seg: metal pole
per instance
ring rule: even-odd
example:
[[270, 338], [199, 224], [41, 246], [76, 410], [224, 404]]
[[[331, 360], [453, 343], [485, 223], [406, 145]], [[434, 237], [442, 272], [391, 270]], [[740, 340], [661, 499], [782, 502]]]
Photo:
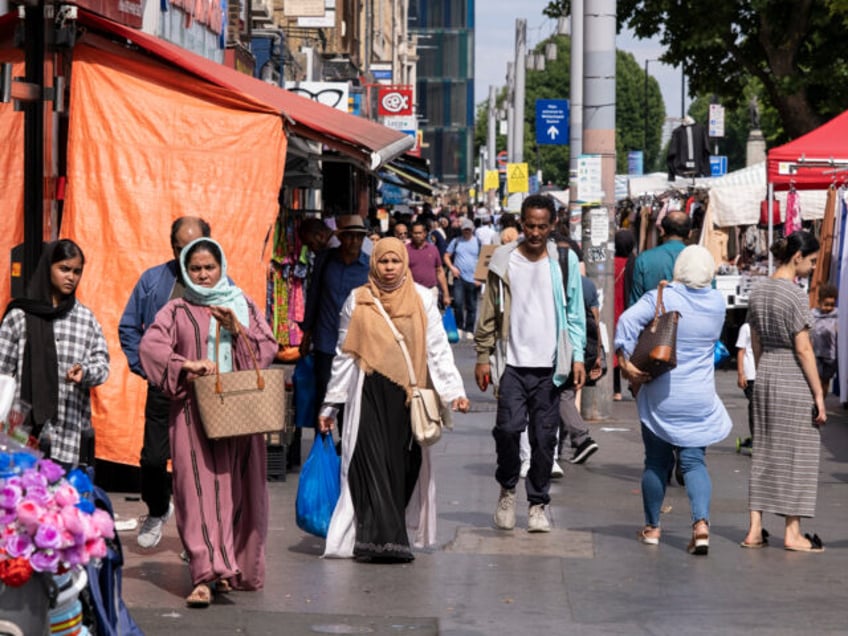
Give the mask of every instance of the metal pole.
[[578, 164], [579, 158], [583, 151], [583, 94], [584, 72], [584, 0], [572, 0], [571, 24], [569, 108], [570, 112], [569, 137], [570, 151], [569, 172], [569, 227], [572, 237], [576, 240], [581, 241], [582, 209], [577, 200], [577, 186]]
[[[37, 100], [23, 102], [24, 118], [24, 248], [23, 273], [24, 287], [28, 283], [37, 266], [41, 254], [43, 241], [44, 191], [44, 101], [40, 96]], [[38, 85], [43, 96], [44, 84], [45, 42], [45, 0], [39, 0], [37, 4], [27, 6], [24, 21], [24, 50], [26, 66], [25, 78], [27, 82]]]
[[[497, 153], [496, 144], [497, 125], [496, 114], [496, 108], [497, 90], [494, 85], [490, 85], [489, 90], [487, 138], [487, 156], [486, 169], [491, 171], [496, 170]], [[487, 205], [492, 212], [495, 208], [496, 190], [488, 190], [486, 198]], [[485, 181], [485, 173], [482, 180]]]
[[[596, 285], [602, 298], [601, 321], [608, 327], [612, 325], [613, 309], [613, 277], [610, 247], [614, 230], [614, 198], [616, 110], [616, 46], [616, 0], [585, 0], [584, 150], [586, 154], [600, 155], [601, 161], [601, 184], [603, 192], [601, 205], [585, 210], [583, 224], [583, 249], [587, 275]], [[612, 373], [599, 380], [595, 386], [584, 388], [581, 409], [582, 415], [589, 420], [609, 419], [612, 402]], [[608, 359], [608, 367], [612, 366]]]
[[681, 121], [685, 116], [685, 70], [683, 65], [681, 63]]
[[513, 149], [516, 164], [523, 162], [524, 138], [525, 77], [526, 71], [525, 59], [526, 55], [526, 19], [516, 19], [516, 41], [514, 70], [515, 76], [514, 109], [514, 118], [513, 122], [515, 137], [515, 141]]
[[646, 59], [645, 62], [644, 93], [644, 131], [643, 150], [644, 154], [643, 161], [647, 164], [648, 133], [648, 66], [650, 60]]
[[514, 103], [514, 69], [515, 65], [514, 62], [507, 62], [507, 88], [508, 92], [507, 109], [507, 148], [508, 162], [513, 163], [515, 159]]

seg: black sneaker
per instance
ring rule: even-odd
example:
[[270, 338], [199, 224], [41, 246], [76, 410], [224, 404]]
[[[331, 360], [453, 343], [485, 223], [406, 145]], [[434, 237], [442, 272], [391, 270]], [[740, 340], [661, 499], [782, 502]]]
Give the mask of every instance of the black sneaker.
[[573, 456], [568, 461], [573, 464], [582, 464], [593, 454], [599, 449], [598, 445], [592, 438], [588, 438], [581, 444], [575, 448]]

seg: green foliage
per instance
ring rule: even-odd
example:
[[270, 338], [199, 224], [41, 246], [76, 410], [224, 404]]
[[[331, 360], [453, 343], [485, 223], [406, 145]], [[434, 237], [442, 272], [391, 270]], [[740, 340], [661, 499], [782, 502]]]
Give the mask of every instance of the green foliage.
[[[570, 91], [570, 38], [566, 36], [554, 36], [536, 46], [535, 52], [542, 53], [547, 43], [555, 42], [557, 46], [557, 60], [547, 61], [545, 71], [527, 71], [525, 85], [524, 157], [532, 173], [541, 168], [544, 182], [551, 182], [564, 188], [569, 183], [569, 146], [535, 145], [535, 103], [537, 99], [567, 99]], [[645, 105], [645, 73], [630, 53], [617, 52], [616, 79], [616, 130], [617, 171], [627, 172], [627, 151], [643, 149], [646, 128]], [[645, 164], [647, 170], [659, 164], [660, 142], [665, 114], [664, 104], [658, 83], [650, 76], [647, 83], [647, 137], [648, 145]], [[488, 120], [488, 102], [478, 104], [474, 146], [478, 149], [486, 144]], [[498, 93], [496, 103], [498, 109], [505, 109], [508, 89], [502, 88]], [[506, 138], [498, 134], [496, 144], [497, 151], [506, 149]]]
[[723, 0], [617, 0], [619, 25], [627, 25], [641, 38], [659, 37], [666, 50], [661, 61], [674, 66], [683, 64], [692, 95], [717, 95], [730, 110], [746, 106], [746, 90], [753, 78], [762, 86], [761, 103], [769, 105], [778, 116], [778, 124], [774, 132], [776, 143], [800, 136], [843, 111], [848, 101], [848, 40], [844, 34], [848, 12], [848, 1]]

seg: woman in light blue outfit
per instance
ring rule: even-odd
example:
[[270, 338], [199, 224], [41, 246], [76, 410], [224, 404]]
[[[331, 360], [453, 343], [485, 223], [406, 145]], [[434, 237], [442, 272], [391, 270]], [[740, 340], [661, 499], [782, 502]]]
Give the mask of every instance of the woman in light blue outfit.
[[710, 288], [716, 265], [709, 251], [700, 246], [689, 246], [680, 253], [674, 268], [674, 281], [663, 291], [663, 302], [667, 311], [680, 311], [677, 338], [677, 367], [653, 380], [629, 361], [640, 333], [654, 316], [657, 290], [644, 294], [640, 300], [621, 315], [615, 334], [615, 347], [622, 371], [629, 380], [639, 386], [637, 402], [645, 451], [642, 491], [646, 525], [639, 534], [639, 541], [649, 545], [658, 545], [660, 537], [660, 509], [664, 498], [668, 475], [674, 466], [674, 449], [679, 448], [679, 460], [690, 502], [693, 534], [687, 550], [692, 554], [708, 554], [711, 482], [705, 461], [705, 448], [722, 440], [729, 434], [733, 423], [715, 390], [713, 353], [716, 340], [720, 337], [726, 309], [724, 298], [720, 292]]

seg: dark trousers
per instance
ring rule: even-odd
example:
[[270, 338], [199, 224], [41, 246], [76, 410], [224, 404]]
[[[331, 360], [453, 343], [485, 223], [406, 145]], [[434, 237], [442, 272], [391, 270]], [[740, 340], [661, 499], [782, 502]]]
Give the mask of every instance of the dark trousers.
[[753, 440], [753, 422], [754, 418], [753, 401], [754, 380], [748, 380], [747, 385], [744, 390], [744, 394], [748, 401], [748, 415], [749, 435]]
[[454, 280], [453, 291], [453, 306], [457, 324], [457, 328], [469, 332], [473, 332], [475, 328], [477, 302], [480, 288], [473, 282], [468, 282], [458, 278]]
[[499, 382], [496, 422], [492, 433], [496, 443], [497, 465], [495, 476], [502, 488], [515, 489], [519, 479], [521, 463], [520, 456], [520, 434], [527, 427], [531, 450], [531, 464], [525, 483], [528, 502], [532, 505], [550, 503], [549, 488], [560, 419], [559, 412], [560, 389], [552, 383], [552, 368], [520, 368], [507, 366]]
[[[319, 407], [324, 403], [328, 384], [331, 377], [334, 354], [313, 350], [314, 362], [314, 370], [316, 382], [316, 400]], [[343, 405], [340, 405], [336, 421], [336, 426], [339, 438], [341, 440], [342, 425], [344, 412]]]
[[149, 515], [159, 517], [164, 516], [168, 510], [172, 491], [171, 476], [167, 469], [167, 463], [170, 457], [169, 420], [170, 398], [153, 386], [148, 385], [145, 409], [145, 420], [143, 444], [140, 460], [141, 494], [142, 500], [147, 504]]

